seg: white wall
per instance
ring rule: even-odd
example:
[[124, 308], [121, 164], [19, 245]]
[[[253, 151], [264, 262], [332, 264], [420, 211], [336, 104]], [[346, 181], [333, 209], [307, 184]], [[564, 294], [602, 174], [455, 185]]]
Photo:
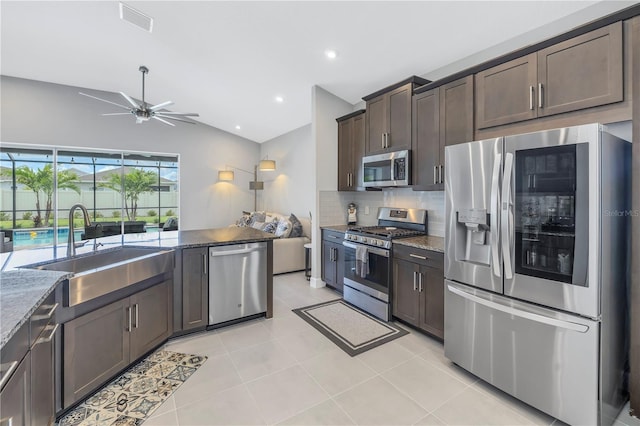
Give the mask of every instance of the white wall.
[[[79, 147], [180, 154], [180, 229], [197, 229], [226, 226], [237, 218], [242, 210], [251, 210], [253, 206], [253, 192], [247, 189], [252, 176], [244, 173], [236, 173], [235, 183], [217, 182], [217, 172], [228, 164], [250, 170], [259, 159], [260, 145], [254, 142], [203, 124], [192, 125], [179, 122], [174, 128], [153, 120], [139, 125], [129, 116], [102, 117], [102, 113], [117, 111], [117, 107], [78, 95], [80, 90], [95, 96], [122, 103], [121, 95], [112, 93], [4, 76], [1, 76], [1, 116], [0, 143], [38, 144], [52, 146]], [[180, 109], [189, 109], [188, 105], [180, 105]]]
[[260, 149], [260, 157], [276, 161], [276, 172], [259, 172], [259, 180], [264, 181], [264, 191], [261, 191], [261, 208], [267, 211], [280, 212], [285, 214], [292, 213], [299, 217], [308, 217], [310, 211], [314, 211], [315, 199], [315, 177], [313, 172], [315, 161], [315, 153], [310, 123], [278, 137], [262, 143]]
[[[316, 179], [314, 188], [316, 200], [313, 213], [314, 219], [319, 217], [319, 191], [333, 190], [337, 189], [337, 125], [336, 118], [347, 114], [353, 111], [353, 105], [334, 95], [318, 86], [312, 86], [312, 135], [314, 142], [316, 160], [314, 165]], [[318, 219], [313, 222], [313, 231], [312, 240], [313, 244], [311, 285], [316, 287], [325, 285], [321, 280], [321, 241], [321, 237], [318, 225]]]

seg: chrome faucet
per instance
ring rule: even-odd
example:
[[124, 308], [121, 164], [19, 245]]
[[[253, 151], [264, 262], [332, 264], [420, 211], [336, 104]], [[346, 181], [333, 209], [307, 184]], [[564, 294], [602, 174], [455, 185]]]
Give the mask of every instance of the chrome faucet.
[[[70, 208], [69, 215], [69, 228], [67, 250], [67, 257], [76, 256], [76, 248], [84, 245], [84, 242], [80, 243], [75, 243], [74, 238], [74, 225], [73, 221], [74, 217], [74, 212], [77, 208], [81, 209], [83, 216], [85, 229], [91, 225], [89, 214], [85, 206], [81, 204], [75, 204]], [[96, 249], [94, 240], [94, 250]]]

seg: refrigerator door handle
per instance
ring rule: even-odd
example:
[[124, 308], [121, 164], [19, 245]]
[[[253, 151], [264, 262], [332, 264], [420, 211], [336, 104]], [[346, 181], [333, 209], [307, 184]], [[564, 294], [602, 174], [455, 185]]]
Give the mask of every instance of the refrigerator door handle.
[[589, 330], [589, 326], [577, 323], [562, 320], [531, 312], [526, 311], [519, 309], [469, 293], [463, 290], [448, 284], [447, 286], [449, 291], [457, 295], [473, 302], [487, 307], [496, 310], [515, 316], [556, 327], [578, 332], [585, 333]]
[[513, 278], [513, 274], [511, 260], [511, 249], [510, 244], [511, 238], [509, 218], [510, 206], [511, 185], [513, 166], [513, 154], [509, 153], [505, 153], [505, 167], [503, 177], [503, 182], [501, 204], [501, 228], [502, 250], [505, 272], [505, 278], [509, 279]]
[[491, 192], [490, 222], [491, 232], [490, 239], [491, 237], [491, 249], [493, 270], [494, 276], [501, 277], [501, 271], [499, 259], [498, 246], [499, 231], [498, 230], [498, 216], [500, 211], [499, 200], [499, 187], [498, 189], [499, 181], [499, 175], [501, 166], [502, 156], [501, 154], [497, 154], [494, 164], [492, 177]]

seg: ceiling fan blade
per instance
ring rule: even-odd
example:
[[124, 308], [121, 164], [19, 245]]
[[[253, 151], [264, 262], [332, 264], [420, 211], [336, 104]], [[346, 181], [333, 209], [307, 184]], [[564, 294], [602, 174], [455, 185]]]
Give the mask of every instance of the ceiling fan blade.
[[175, 124], [169, 122], [163, 119], [158, 117], [159, 116], [153, 115], [155, 116], [151, 117], [162, 122], [168, 125], [176, 127], [175, 126]]
[[179, 118], [171, 116], [167, 116], [163, 114], [155, 114], [154, 117], [161, 117], [165, 119], [168, 119], [183, 122], [191, 124], [197, 124], [197, 122], [190, 120], [187, 117]]
[[100, 114], [103, 116], [108, 116], [125, 115], [131, 115], [131, 112], [126, 112], [128, 113], [110, 113]]
[[171, 101], [168, 101], [157, 104], [148, 108], [151, 111], [157, 111], [157, 110], [162, 108], [173, 104], [173, 102]]
[[136, 109], [138, 109], [142, 107], [133, 100], [133, 99], [123, 92], [118, 92]]
[[178, 112], [162, 111], [161, 114], [166, 115], [173, 115], [186, 117], [189, 116], [199, 117], [199, 114], [197, 113], [184, 113]]
[[125, 109], [130, 110], [130, 107], [125, 106], [111, 101], [100, 98], [81, 92], [79, 92], [79, 94], [91, 98], [104, 102], [120, 107]]

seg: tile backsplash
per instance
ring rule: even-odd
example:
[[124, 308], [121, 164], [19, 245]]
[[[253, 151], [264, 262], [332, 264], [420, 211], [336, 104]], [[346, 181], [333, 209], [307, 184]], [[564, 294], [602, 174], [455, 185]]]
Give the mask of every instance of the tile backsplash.
[[[352, 202], [357, 205], [358, 224], [366, 226], [377, 224], [377, 214], [378, 208], [383, 206], [390, 207], [419, 208], [428, 210], [428, 235], [444, 237], [444, 191], [413, 191], [408, 188], [395, 188], [381, 191], [351, 192], [319, 191], [319, 222], [320, 226], [347, 224], [347, 205]], [[368, 206], [369, 214], [365, 214]]]

